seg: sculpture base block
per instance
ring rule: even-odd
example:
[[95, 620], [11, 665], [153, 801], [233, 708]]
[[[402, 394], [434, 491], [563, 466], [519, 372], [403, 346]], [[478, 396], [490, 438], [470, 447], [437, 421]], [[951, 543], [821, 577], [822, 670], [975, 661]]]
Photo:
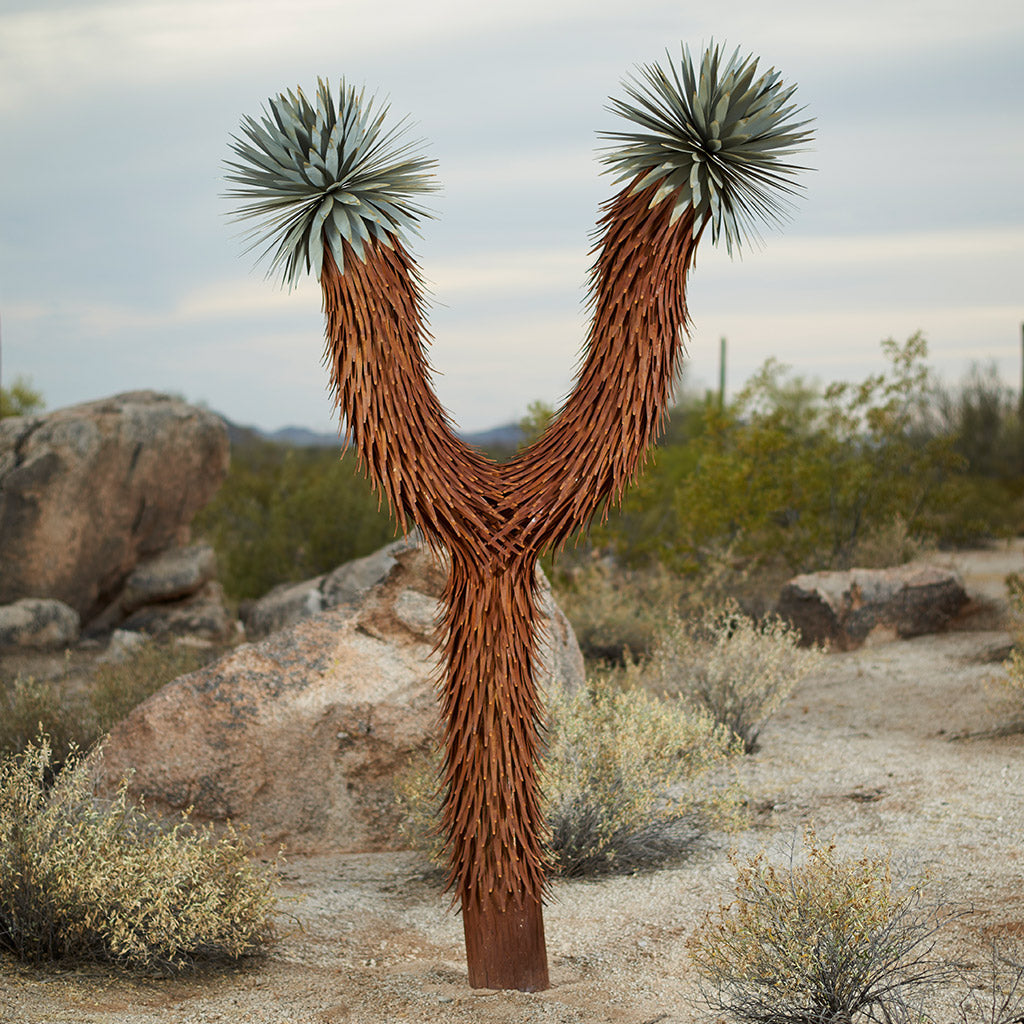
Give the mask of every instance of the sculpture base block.
[[464, 906], [462, 911], [470, 986], [474, 988], [513, 989], [523, 991], [540, 991], [550, 988], [541, 902], [527, 899], [523, 904], [511, 903], [504, 912], [493, 906]]

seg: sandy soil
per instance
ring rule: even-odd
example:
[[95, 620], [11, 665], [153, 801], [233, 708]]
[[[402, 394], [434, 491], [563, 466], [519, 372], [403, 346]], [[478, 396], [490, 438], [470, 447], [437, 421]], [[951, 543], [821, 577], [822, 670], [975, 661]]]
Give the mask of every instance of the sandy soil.
[[765, 847], [779, 851], [808, 823], [852, 853], [884, 846], [934, 874], [936, 886], [974, 909], [953, 928], [980, 953], [985, 933], [1024, 938], [1024, 734], [1004, 729], [1013, 715], [988, 684], [1010, 644], [997, 613], [1006, 571], [1024, 571], [1024, 547], [1017, 545], [955, 558], [977, 603], [956, 631], [829, 656], [823, 669], [802, 685], [763, 733], [761, 749], [743, 764], [751, 799], [751, 826], [733, 837], [711, 837], [681, 866], [633, 876], [558, 884], [545, 916], [553, 988], [541, 994], [475, 991], [467, 987], [460, 923], [417, 856], [404, 852], [295, 859], [285, 866], [280, 940], [268, 957], [233, 971], [200, 973], [170, 980], [133, 980], [102, 970], [40, 971], [0, 958], [0, 1023], [5, 1024], [203, 1024], [207, 1022], [361, 1024], [412, 1022], [683, 1024], [700, 1018], [684, 943], [702, 914], [729, 891], [729, 844], [747, 853]]

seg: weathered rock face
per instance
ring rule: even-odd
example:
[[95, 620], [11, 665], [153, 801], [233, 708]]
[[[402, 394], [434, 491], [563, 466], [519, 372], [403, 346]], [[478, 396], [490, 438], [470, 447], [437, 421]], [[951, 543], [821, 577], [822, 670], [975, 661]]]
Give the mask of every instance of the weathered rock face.
[[[246, 634], [250, 639], [258, 639], [321, 611], [341, 606], [355, 607], [372, 588], [385, 580], [398, 563], [397, 554], [417, 546], [412, 540], [404, 539], [384, 547], [368, 556], [345, 563], [329, 573], [305, 581], [280, 585], [250, 605], [243, 615]], [[410, 562], [406, 571], [412, 571], [419, 579], [408, 584], [420, 592], [439, 597], [444, 584], [443, 570], [434, 566], [424, 549], [417, 558], [415, 568]]]
[[844, 572], [823, 572], [796, 576], [782, 587], [776, 610], [778, 615], [798, 627], [805, 642], [825, 644], [836, 650], [852, 650], [865, 643], [904, 638], [943, 631], [968, 600], [962, 581], [954, 571], [931, 566], [914, 565], [880, 570], [855, 569]]
[[220, 485], [228, 468], [229, 452], [225, 425], [216, 415], [167, 396], [145, 390], [64, 409], [43, 417], [19, 417], [0, 420], [0, 604], [26, 597], [56, 598], [73, 607], [86, 623], [109, 604], [140, 560], [187, 541], [189, 522]]
[[[446, 571], [424, 550], [404, 539], [371, 556], [384, 574], [363, 590], [360, 598], [308, 617], [163, 688], [111, 731], [98, 772], [104, 786], [111, 789], [124, 772], [133, 768], [132, 789], [151, 809], [169, 811], [191, 806], [201, 818], [245, 822], [268, 844], [284, 843], [291, 852], [380, 849], [394, 843], [393, 776], [413, 752], [434, 741], [438, 715], [433, 683], [436, 673], [430, 638]], [[542, 677], [573, 687], [583, 682], [583, 662], [570, 627], [545, 588], [545, 605], [550, 641]], [[368, 575], [366, 559], [352, 573]]]
[[78, 614], [71, 608], [57, 600], [25, 598], [7, 605], [0, 606], [0, 650], [14, 648], [46, 649], [63, 647], [73, 643], [78, 639], [80, 624]]

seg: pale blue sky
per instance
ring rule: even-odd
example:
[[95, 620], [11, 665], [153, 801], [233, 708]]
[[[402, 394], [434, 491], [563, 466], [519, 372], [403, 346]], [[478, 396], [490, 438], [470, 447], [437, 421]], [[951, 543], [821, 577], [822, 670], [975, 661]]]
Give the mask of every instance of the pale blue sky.
[[315, 281], [287, 294], [251, 265], [221, 197], [229, 135], [273, 93], [329, 75], [390, 97], [395, 114], [409, 113], [438, 163], [443, 192], [430, 202], [437, 214], [414, 247], [433, 292], [431, 355], [439, 394], [463, 428], [474, 431], [518, 417], [533, 398], [557, 403], [568, 389], [585, 327], [581, 310], [590, 236], [599, 203], [613, 190], [594, 158], [598, 131], [617, 127], [604, 104], [633, 66], [716, 38], [775, 65], [816, 120], [817, 144], [805, 161], [815, 167], [791, 223], [735, 263], [704, 242], [691, 281], [691, 380], [708, 386], [717, 379], [718, 337], [729, 337], [729, 385], [736, 388], [771, 355], [808, 377], [857, 379], [882, 367], [879, 341], [924, 330], [935, 368], [952, 381], [975, 360], [995, 360], [1008, 382], [1019, 381], [1024, 294], [1024, 6], [1017, 0], [864, 0], [857, 4], [748, 0], [684, 5], [675, 0], [528, 0], [494, 7], [464, 0], [378, 4], [273, 0], [5, 0], [0, 13], [0, 295], [4, 379], [28, 374], [54, 407], [144, 386], [179, 392], [246, 424], [334, 429], [321, 360], [322, 323]]

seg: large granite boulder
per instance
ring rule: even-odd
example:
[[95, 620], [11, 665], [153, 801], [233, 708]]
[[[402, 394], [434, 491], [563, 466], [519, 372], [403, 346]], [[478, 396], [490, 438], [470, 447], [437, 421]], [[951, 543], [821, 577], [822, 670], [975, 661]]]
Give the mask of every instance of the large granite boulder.
[[85, 624], [109, 606], [139, 561], [187, 541], [190, 521], [224, 481], [230, 453], [225, 425], [215, 414], [163, 394], [142, 390], [60, 410], [45, 416], [14, 417], [0, 421], [0, 605], [28, 597], [57, 599], [74, 608]]
[[[244, 822], [267, 844], [283, 843], [290, 852], [375, 850], [396, 844], [393, 775], [417, 751], [434, 742], [437, 734], [436, 668], [431, 641], [446, 571], [425, 548], [403, 539], [334, 576], [340, 594], [344, 578], [352, 585], [335, 607], [304, 616], [258, 642], [242, 646], [203, 669], [168, 684], [110, 732], [97, 775], [109, 792], [124, 772], [132, 770], [131, 788], [152, 810], [171, 812], [190, 807], [200, 819]], [[546, 638], [542, 682], [577, 687], [583, 680], [583, 661], [568, 622], [555, 605], [544, 581], [543, 595]], [[317, 588], [296, 604], [307, 610], [311, 593], [323, 593]]]
[[797, 626], [806, 644], [821, 644], [836, 650], [852, 650], [868, 642], [877, 642], [941, 632], [969, 601], [963, 583], [956, 571], [927, 565], [908, 565], [903, 567], [875, 570], [858, 569], [798, 575], [783, 585], [776, 608], [777, 615]]

